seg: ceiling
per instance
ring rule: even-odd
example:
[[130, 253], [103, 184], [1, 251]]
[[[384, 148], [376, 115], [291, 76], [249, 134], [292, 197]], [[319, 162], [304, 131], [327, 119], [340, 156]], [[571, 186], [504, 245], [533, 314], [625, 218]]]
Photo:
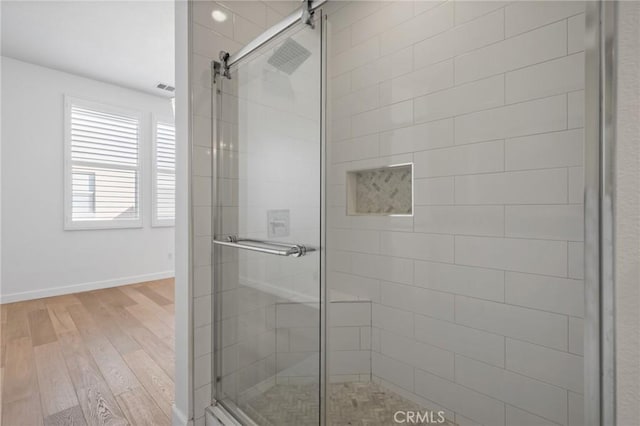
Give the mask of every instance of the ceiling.
[[174, 95], [154, 87], [159, 83], [174, 85], [174, 1], [116, 1], [112, 0], [92, 1], [52, 1], [2, 0], [1, 19], [2, 55], [39, 65], [167, 97]]

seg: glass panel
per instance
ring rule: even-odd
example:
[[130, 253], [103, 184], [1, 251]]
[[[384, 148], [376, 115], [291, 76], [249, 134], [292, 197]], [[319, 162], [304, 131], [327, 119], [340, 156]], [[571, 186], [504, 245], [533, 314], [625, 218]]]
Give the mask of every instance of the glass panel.
[[[297, 25], [232, 68], [231, 80], [224, 79], [221, 84], [217, 155], [217, 193], [218, 211], [215, 227], [216, 239], [221, 240], [233, 235], [241, 245], [264, 249], [260, 252], [244, 248], [215, 245], [216, 319], [216, 397], [229, 409], [240, 416], [246, 416], [261, 425], [299, 425], [319, 423], [320, 369], [320, 251], [321, 81], [320, 28]], [[300, 257], [277, 255], [299, 250], [295, 244], [317, 250]]]

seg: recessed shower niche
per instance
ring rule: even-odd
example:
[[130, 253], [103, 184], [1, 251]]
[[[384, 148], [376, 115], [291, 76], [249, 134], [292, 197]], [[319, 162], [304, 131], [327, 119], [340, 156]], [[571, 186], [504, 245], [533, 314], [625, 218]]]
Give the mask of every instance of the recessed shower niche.
[[370, 169], [347, 171], [347, 215], [413, 215], [413, 164], [401, 164]]

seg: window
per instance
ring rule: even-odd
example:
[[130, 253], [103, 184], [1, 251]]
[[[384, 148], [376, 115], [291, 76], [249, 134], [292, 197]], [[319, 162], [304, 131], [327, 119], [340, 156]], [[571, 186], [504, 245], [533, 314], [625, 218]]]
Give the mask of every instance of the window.
[[153, 192], [153, 218], [152, 222], [153, 226], [173, 226], [175, 221], [175, 125], [169, 120], [162, 120], [156, 119], [154, 122], [154, 148], [153, 157], [154, 161]]
[[140, 208], [140, 160], [139, 156], [140, 134], [140, 114], [71, 98], [65, 98], [65, 161], [65, 229], [86, 229], [140, 227], [142, 223]]

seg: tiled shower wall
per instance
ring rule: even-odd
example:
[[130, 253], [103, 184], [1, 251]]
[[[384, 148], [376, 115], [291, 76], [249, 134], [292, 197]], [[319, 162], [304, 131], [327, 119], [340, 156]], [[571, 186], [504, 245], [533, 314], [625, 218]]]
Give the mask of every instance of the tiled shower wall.
[[[444, 409], [458, 424], [511, 425], [536, 424], [582, 425], [583, 393], [583, 205], [584, 4], [580, 2], [397, 2], [347, 2], [329, 15], [331, 26], [329, 54], [330, 106], [328, 217], [328, 284], [331, 292], [372, 301], [372, 379], [428, 407]], [[415, 211], [413, 217], [347, 216], [346, 211], [346, 171], [413, 162]]]
[[[211, 240], [212, 236], [211, 225], [211, 155], [212, 151], [211, 124], [212, 119], [210, 61], [218, 58], [219, 50], [235, 52], [262, 32], [282, 19], [298, 6], [297, 2], [281, 1], [228, 1], [222, 2], [194, 1], [190, 4], [192, 11], [191, 79], [192, 109], [192, 174], [194, 250], [193, 261], [194, 352], [195, 362], [194, 387], [194, 409], [196, 425], [204, 425], [204, 410], [211, 404], [211, 339], [212, 335], [211, 314]], [[228, 19], [221, 23], [214, 21], [210, 14], [215, 8], [227, 12]]]

